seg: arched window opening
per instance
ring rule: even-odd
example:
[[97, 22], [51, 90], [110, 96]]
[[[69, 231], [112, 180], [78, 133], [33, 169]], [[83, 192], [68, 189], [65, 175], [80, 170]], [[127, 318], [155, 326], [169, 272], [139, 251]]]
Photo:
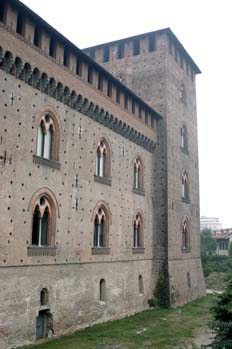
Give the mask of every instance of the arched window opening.
[[187, 129], [185, 125], [183, 125], [181, 129], [181, 146], [182, 150], [186, 151], [187, 153], [188, 149], [188, 136]]
[[0, 21], [3, 22], [4, 22], [4, 16], [5, 10], [5, 6], [4, 2], [0, 2]]
[[22, 15], [19, 11], [17, 18], [16, 31], [16, 32], [21, 35], [24, 35], [24, 20]]
[[191, 287], [191, 279], [190, 274], [191, 273], [187, 272], [187, 284], [190, 289]]
[[37, 144], [37, 156], [42, 157], [49, 160], [53, 159], [54, 155], [53, 147], [54, 129], [54, 124], [52, 119], [50, 115], [46, 113], [42, 118], [38, 127]]
[[40, 293], [40, 304], [41, 306], [48, 305], [49, 301], [48, 303], [48, 290], [45, 288], [43, 288]]
[[96, 155], [96, 175], [100, 177], [110, 177], [110, 150], [108, 145], [105, 140], [101, 140], [98, 145]]
[[105, 302], [106, 300], [106, 283], [104, 279], [102, 279], [100, 280], [99, 289], [99, 297], [100, 301], [101, 301]]
[[143, 187], [143, 171], [141, 159], [137, 158], [134, 163], [134, 189], [142, 189]]
[[137, 214], [134, 221], [133, 228], [133, 248], [139, 248], [143, 247], [143, 225], [142, 218], [140, 214]]
[[143, 279], [142, 275], [139, 275], [139, 281], [138, 279], [139, 283], [139, 293], [140, 295], [144, 293], [144, 290]]
[[181, 84], [180, 89], [180, 99], [182, 103], [186, 103], [186, 93], [185, 88], [183, 84]]
[[184, 172], [182, 175], [182, 199], [188, 201], [189, 201], [189, 181], [187, 172]]
[[49, 56], [54, 57], [52, 58], [56, 58], [56, 44], [55, 39], [51, 37], [50, 39], [49, 52]]
[[38, 26], [36, 26], [34, 30], [34, 38], [33, 42], [35, 46], [40, 47], [41, 37], [40, 30]]
[[182, 224], [182, 250], [189, 250], [190, 248], [190, 239], [189, 226], [188, 219], [186, 218], [184, 218]]
[[95, 217], [94, 224], [94, 247], [100, 248], [101, 247], [106, 247], [106, 217], [104, 209], [101, 207], [100, 207]]
[[[53, 239], [54, 234], [52, 234], [52, 225], [54, 229], [54, 221], [55, 217], [51, 217], [52, 208], [50, 203], [46, 197], [42, 196], [37, 200], [33, 214], [32, 237], [32, 245], [39, 246], [46, 246], [51, 245], [54, 241], [54, 237]], [[53, 220], [53, 224], [52, 224], [51, 220]]]

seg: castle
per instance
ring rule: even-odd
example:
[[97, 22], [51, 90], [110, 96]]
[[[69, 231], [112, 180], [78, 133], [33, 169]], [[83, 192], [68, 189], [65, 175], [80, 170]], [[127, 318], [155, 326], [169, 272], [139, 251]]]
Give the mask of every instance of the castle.
[[0, 117], [1, 121], [0, 142], [0, 317], [0, 349], [33, 342], [38, 338], [66, 333], [95, 323], [125, 316], [146, 309], [148, 300], [154, 295], [173, 307], [205, 295], [205, 286], [201, 266], [199, 242], [200, 227], [199, 218], [199, 184], [195, 76], [201, 71], [169, 28], [80, 50], [31, 10], [18, 0], [2, 0], [0, 4]]

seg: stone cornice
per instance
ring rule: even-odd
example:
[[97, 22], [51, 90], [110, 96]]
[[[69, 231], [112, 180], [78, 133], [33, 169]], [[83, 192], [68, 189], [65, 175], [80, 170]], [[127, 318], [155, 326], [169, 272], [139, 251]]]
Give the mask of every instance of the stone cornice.
[[102, 108], [96, 105], [80, 94], [78, 94], [73, 89], [71, 92], [69, 86], [63, 86], [61, 82], [57, 83], [54, 77], [48, 77], [45, 72], [40, 72], [37, 67], [32, 67], [28, 62], [24, 64], [21, 58], [18, 55], [15, 59], [10, 51], [3, 52], [0, 46], [0, 68], [12, 75], [28, 84], [32, 87], [54, 98], [58, 101], [83, 114], [128, 139], [134, 143], [142, 147], [150, 152], [154, 152], [155, 142], [139, 132], [132, 127]]

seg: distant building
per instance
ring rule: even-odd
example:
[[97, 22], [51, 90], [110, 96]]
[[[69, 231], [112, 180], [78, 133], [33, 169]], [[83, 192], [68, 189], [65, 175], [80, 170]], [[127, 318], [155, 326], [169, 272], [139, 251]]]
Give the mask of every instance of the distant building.
[[202, 216], [200, 219], [200, 229], [202, 230], [204, 229], [219, 230], [222, 228], [222, 224], [221, 223], [217, 217], [210, 217]]
[[229, 244], [232, 240], [232, 228], [227, 228], [225, 229], [221, 229], [213, 230], [213, 237], [216, 239], [217, 243], [216, 253], [217, 255], [221, 255], [228, 256]]

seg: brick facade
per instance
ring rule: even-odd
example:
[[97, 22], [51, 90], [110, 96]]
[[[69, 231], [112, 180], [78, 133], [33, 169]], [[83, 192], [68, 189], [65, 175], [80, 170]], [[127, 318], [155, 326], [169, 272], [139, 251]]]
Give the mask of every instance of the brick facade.
[[[152, 296], [165, 264], [168, 268], [167, 297], [171, 305], [181, 304], [204, 294], [205, 290], [199, 253], [199, 211], [197, 129], [194, 73], [199, 71], [186, 52], [189, 74], [183, 70], [170, 53], [169, 40], [173, 35], [168, 29], [157, 33], [154, 51], [147, 53], [146, 48], [148, 37], [144, 35], [139, 38], [141, 54], [133, 56], [130, 49], [130, 40], [126, 38], [125, 57], [118, 60], [112, 55], [114, 44], [109, 45], [109, 62], [101, 63], [102, 47], [95, 50], [96, 63], [17, 0], [3, 1], [0, 20], [0, 79], [1, 83], [0, 108], [1, 127], [0, 138], [0, 210], [0, 278], [2, 287], [0, 293], [1, 304], [0, 315], [0, 346], [6, 348], [35, 341], [36, 337], [46, 337], [49, 328], [40, 324], [49, 316], [55, 336], [99, 322], [132, 314], [147, 307], [147, 300]], [[40, 145], [39, 125], [47, 114], [52, 122], [52, 149], [50, 157], [38, 156], [37, 150]], [[105, 140], [110, 157], [105, 177], [96, 175], [97, 149], [101, 140]], [[105, 216], [103, 234], [108, 234], [97, 247], [93, 237], [101, 224], [95, 222], [95, 218], [102, 206]], [[191, 244], [190, 251], [182, 251], [182, 221], [184, 216], [188, 216]], [[190, 202], [184, 202], [181, 198], [181, 177], [184, 170], [189, 174]], [[134, 165], [137, 158], [141, 161], [143, 187], [134, 188]], [[133, 245], [134, 223], [137, 213], [141, 219], [140, 243], [138, 247]], [[189, 153], [181, 151], [181, 128], [184, 122], [187, 128]], [[38, 243], [32, 243], [35, 226], [39, 227]], [[48, 297], [47, 304], [41, 302], [41, 290], [46, 290]], [[186, 100], [180, 100], [180, 85], [185, 86]], [[51, 52], [51, 38], [55, 38], [57, 53]], [[99, 292], [104, 279], [104, 298]], [[48, 234], [47, 243], [41, 242], [44, 233]], [[38, 326], [44, 326], [44, 333], [38, 333]], [[45, 224], [43, 216], [46, 210], [48, 217]], [[118, 80], [122, 75], [125, 79], [123, 83]], [[35, 220], [37, 205], [40, 210]], [[17, 19], [23, 14], [22, 23]], [[77, 67], [81, 63], [81, 74]], [[116, 99], [120, 92], [120, 102]], [[90, 68], [92, 76], [89, 81]]]

